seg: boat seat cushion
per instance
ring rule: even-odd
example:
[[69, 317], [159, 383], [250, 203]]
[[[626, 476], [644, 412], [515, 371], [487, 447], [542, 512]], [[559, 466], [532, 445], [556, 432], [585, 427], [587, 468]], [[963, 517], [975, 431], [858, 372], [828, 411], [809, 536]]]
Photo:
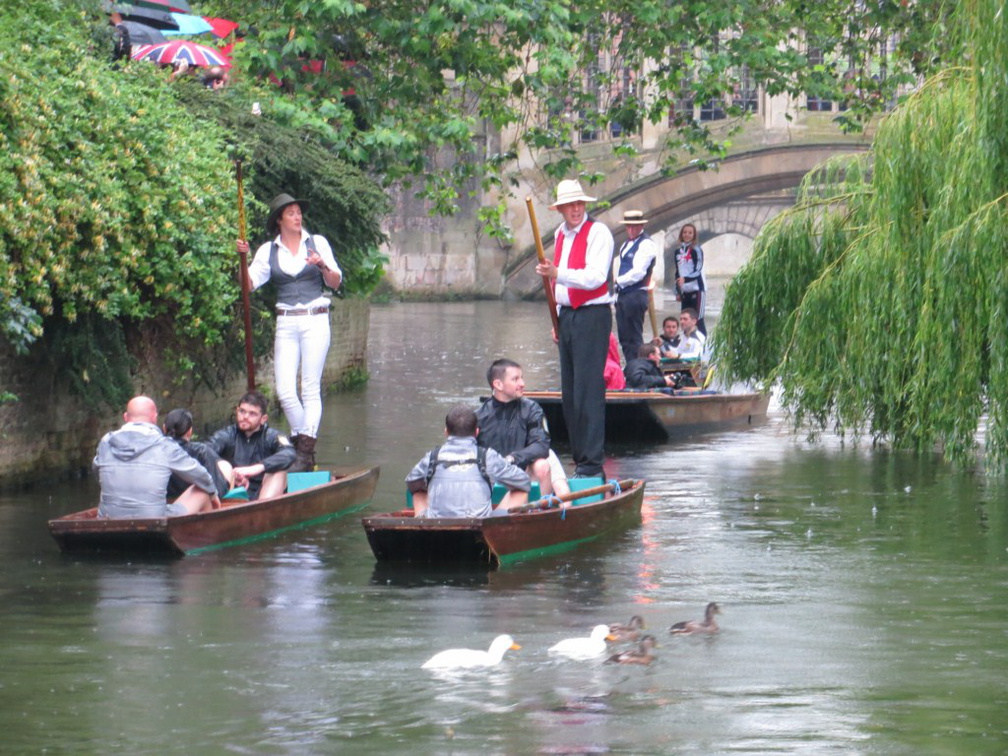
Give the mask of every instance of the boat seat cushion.
[[330, 472], [326, 470], [321, 470], [317, 471], [288, 473], [287, 480], [287, 492], [291, 493], [330, 482]]

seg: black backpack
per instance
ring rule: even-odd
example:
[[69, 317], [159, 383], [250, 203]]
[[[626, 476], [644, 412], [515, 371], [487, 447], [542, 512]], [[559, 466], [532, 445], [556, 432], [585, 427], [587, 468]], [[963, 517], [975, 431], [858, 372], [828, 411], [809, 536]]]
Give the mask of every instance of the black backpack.
[[467, 464], [476, 463], [480, 473], [488, 486], [492, 489], [493, 485], [486, 471], [486, 447], [477, 446], [477, 456], [474, 458], [467, 458], [459, 460], [441, 461], [438, 458], [441, 447], [440, 445], [431, 450], [425, 482], [428, 489], [437, 467], [439, 464], [444, 467], [452, 467]]

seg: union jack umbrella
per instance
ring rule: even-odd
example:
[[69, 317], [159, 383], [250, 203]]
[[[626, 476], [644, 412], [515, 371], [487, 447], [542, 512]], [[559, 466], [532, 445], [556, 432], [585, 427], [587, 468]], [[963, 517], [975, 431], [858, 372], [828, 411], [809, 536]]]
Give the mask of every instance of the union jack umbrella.
[[193, 42], [184, 40], [177, 40], [168, 42], [142, 46], [132, 55], [135, 60], [147, 60], [163, 65], [169, 65], [184, 60], [191, 66], [202, 67], [223, 66], [228, 68], [231, 64], [229, 58], [213, 48]]

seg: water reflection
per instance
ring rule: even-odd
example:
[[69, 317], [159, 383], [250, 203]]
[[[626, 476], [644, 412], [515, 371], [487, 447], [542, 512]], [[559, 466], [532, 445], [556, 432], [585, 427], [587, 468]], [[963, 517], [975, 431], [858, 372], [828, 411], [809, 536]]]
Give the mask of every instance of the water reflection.
[[[360, 524], [351, 517], [237, 548], [164, 563], [62, 558], [45, 529], [45, 520], [94, 498], [93, 481], [0, 497], [0, 638], [0, 722], [5, 752], [73, 751], [296, 753], [760, 753], [999, 754], [1005, 752], [1008, 663], [1008, 523], [1004, 482], [950, 469], [938, 461], [845, 446], [833, 438], [813, 447], [783, 431], [773, 416], [764, 426], [657, 447], [611, 449], [610, 475], [648, 479], [641, 526], [619, 536], [561, 556], [511, 565], [499, 571], [429, 572], [375, 564]], [[555, 385], [554, 350], [538, 304], [462, 303], [382, 306], [373, 315], [369, 386], [329, 399], [321, 457], [328, 464], [382, 463], [375, 512], [396, 509], [402, 503], [402, 480], [416, 459], [440, 440], [447, 407], [485, 392], [484, 367], [497, 355], [517, 356], [534, 387]], [[557, 661], [545, 651], [552, 643], [640, 613], [659, 643], [654, 664], [643, 667]], [[419, 668], [434, 652], [451, 647], [484, 647], [503, 631], [523, 646], [489, 672], [442, 681]], [[671, 637], [666, 630], [675, 621], [698, 617], [711, 599], [723, 606], [717, 637]]]

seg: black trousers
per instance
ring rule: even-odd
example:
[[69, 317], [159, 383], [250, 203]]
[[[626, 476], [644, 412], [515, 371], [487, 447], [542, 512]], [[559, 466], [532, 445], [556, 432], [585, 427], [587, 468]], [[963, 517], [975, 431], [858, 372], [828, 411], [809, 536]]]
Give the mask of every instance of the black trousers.
[[697, 292], [681, 293], [681, 307], [684, 308], [690, 307], [696, 310], [698, 315], [697, 327], [706, 337], [707, 333], [704, 317], [705, 313], [706, 292], [702, 290]]
[[644, 319], [648, 309], [648, 294], [646, 288], [619, 294], [615, 308], [616, 322], [619, 342], [626, 363], [639, 357], [639, 347], [644, 344], [643, 333], [643, 327]]
[[570, 440], [576, 475], [588, 476], [603, 475], [605, 419], [605, 391], [604, 370], [612, 323], [611, 309], [609, 305], [594, 305], [577, 308], [561, 307], [559, 318], [559, 353], [560, 359], [562, 406]]

